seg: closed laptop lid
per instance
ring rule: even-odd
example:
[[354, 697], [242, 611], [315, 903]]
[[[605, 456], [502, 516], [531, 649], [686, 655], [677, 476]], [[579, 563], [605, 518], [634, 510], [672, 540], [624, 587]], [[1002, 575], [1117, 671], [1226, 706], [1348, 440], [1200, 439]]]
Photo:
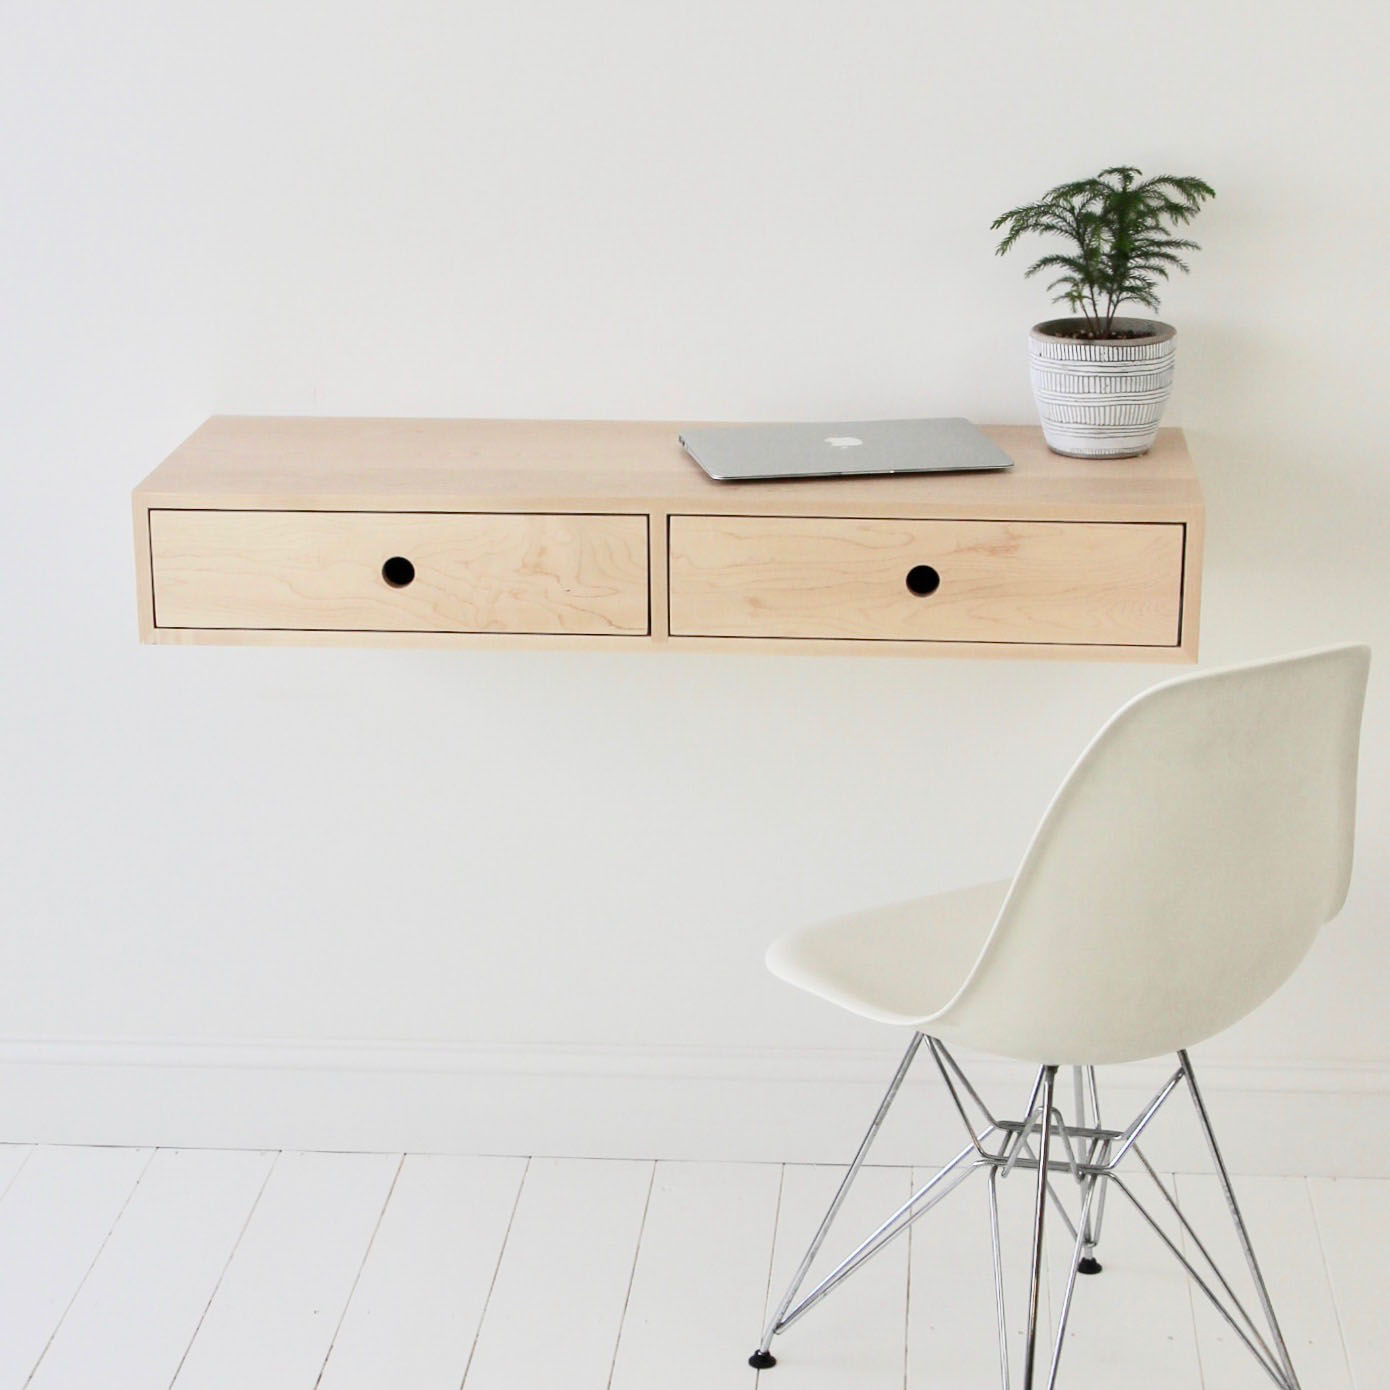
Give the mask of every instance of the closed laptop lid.
[[686, 429], [680, 436], [681, 445], [711, 477], [722, 482], [905, 473], [1001, 470], [1013, 467], [1012, 459], [965, 418], [699, 426]]

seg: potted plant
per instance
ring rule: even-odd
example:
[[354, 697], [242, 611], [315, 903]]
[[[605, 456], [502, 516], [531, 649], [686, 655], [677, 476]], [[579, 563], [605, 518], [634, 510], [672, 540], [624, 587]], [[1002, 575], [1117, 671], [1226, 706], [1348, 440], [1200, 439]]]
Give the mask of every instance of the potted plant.
[[1069, 243], [1067, 249], [1042, 256], [1024, 272], [1058, 271], [1048, 288], [1077, 315], [1038, 323], [1030, 332], [1031, 380], [1048, 446], [1058, 453], [1077, 457], [1120, 458], [1143, 454], [1152, 444], [1172, 387], [1176, 329], [1158, 320], [1118, 316], [1118, 309], [1130, 302], [1158, 311], [1157, 287], [1174, 269], [1189, 270], [1182, 253], [1199, 249], [1195, 242], [1175, 235], [1174, 229], [1190, 222], [1214, 191], [1202, 178], [1167, 175], [1144, 179], [1139, 168], [1121, 166], [1105, 169], [1096, 177], [1060, 185], [1033, 203], [1006, 212], [992, 222], [992, 230], [1006, 229], [996, 254], [1006, 254], [1026, 232], [1057, 236]]

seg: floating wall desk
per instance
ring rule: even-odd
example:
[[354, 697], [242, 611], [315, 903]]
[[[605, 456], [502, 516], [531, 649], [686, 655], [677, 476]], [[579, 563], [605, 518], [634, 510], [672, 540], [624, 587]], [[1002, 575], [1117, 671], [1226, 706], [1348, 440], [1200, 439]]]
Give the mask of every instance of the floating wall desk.
[[1126, 461], [1074, 460], [1049, 453], [1037, 428], [997, 427], [985, 431], [1016, 460], [1011, 472], [717, 485], [680, 449], [677, 424], [214, 417], [135, 489], [134, 506], [141, 637], [159, 643], [508, 647], [520, 645], [1192, 661], [1196, 656], [1204, 507], [1180, 430], [1163, 430], [1148, 456]]

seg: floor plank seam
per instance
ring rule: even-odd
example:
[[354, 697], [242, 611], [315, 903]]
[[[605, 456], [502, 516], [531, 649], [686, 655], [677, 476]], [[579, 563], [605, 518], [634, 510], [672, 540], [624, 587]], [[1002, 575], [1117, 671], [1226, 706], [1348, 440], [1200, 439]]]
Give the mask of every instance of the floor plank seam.
[[[1191, 1278], [1187, 1276], [1184, 1280], [1196, 1362], [1201, 1390], [1207, 1390], [1207, 1374], [1204, 1362], [1197, 1304], [1197, 1290]], [[1174, 1199], [1181, 1211], [1183, 1186], [1180, 1175], [1175, 1173], [1169, 1175], [1173, 1190]], [[1198, 1253], [1189, 1249], [1189, 1242], [1186, 1232], [1179, 1227], [1178, 1237], [1185, 1254], [1191, 1259]]]
[[[911, 1300], [912, 1296], [912, 1254], [914, 1234], [914, 1225], [910, 1223], [906, 1229], [906, 1279], [904, 1303], [903, 1334], [903, 1390], [908, 1390], [910, 1355]], [[916, 1192], [918, 1185], [917, 1169], [909, 1169], [909, 1192]]]
[[1355, 1390], [1363, 1390], [1357, 1377], [1355, 1364], [1351, 1354], [1351, 1349], [1346, 1333], [1340, 1299], [1336, 1295], [1336, 1288], [1327, 1252], [1326, 1239], [1310, 1180], [1305, 1176], [1302, 1180], [1312, 1219], [1324, 1277], [1332, 1297], [1332, 1303], [1342, 1354], [1347, 1366], [1348, 1378]]
[[464, 1390], [468, 1379], [506, 1250], [533, 1160], [527, 1156], [517, 1189], [486, 1294], [459, 1385], [459, 1390]]
[[227, 1272], [238, 1250], [254, 1216], [264, 1193], [284, 1151], [276, 1150], [238, 1233], [229, 1251], [207, 1300], [184, 1349], [169, 1384], [169, 1390], [173, 1390], [182, 1372], [185, 1363], [221, 1287]]
[[378, 1214], [342, 1308], [340, 1312], [322, 1362], [314, 1382], [314, 1390], [319, 1390], [345, 1319], [361, 1280], [362, 1275], [398, 1182], [407, 1155], [402, 1153], [395, 1169], [380, 1210]]
[[[636, 1160], [620, 1176], [588, 1168], [589, 1160], [521, 1159], [474, 1187], [467, 1165], [436, 1170], [422, 1188], [404, 1154], [374, 1154], [370, 1170], [324, 1192], [292, 1152], [249, 1150], [258, 1160], [188, 1166], [164, 1146], [14, 1146], [1, 1154], [7, 1289], [20, 1300], [11, 1327], [24, 1333], [0, 1378], [7, 1390], [74, 1384], [98, 1369], [164, 1389], [228, 1383], [237, 1345], [262, 1345], [255, 1362], [270, 1367], [281, 1304], [264, 1291], [246, 1307], [242, 1296], [277, 1278], [276, 1252], [324, 1250], [314, 1269], [333, 1261], [331, 1292], [314, 1306], [315, 1333], [295, 1327], [293, 1384], [306, 1390], [387, 1380], [397, 1351], [429, 1344], [432, 1386], [514, 1385], [511, 1356], [533, 1313], [570, 1309], [573, 1291], [555, 1271], [585, 1251], [593, 1231], [604, 1232], [602, 1271], [585, 1282], [602, 1317], [564, 1321], [564, 1336], [548, 1338], [539, 1383], [601, 1390], [663, 1382], [773, 1389], [778, 1376], [742, 1370], [750, 1346], [766, 1325], [822, 1190], [844, 1165], [756, 1163], [649, 1159], [646, 1189]], [[1295, 1176], [1246, 1178], [1255, 1245], [1278, 1277], [1274, 1297], [1298, 1371], [1329, 1390], [1378, 1390], [1389, 1336], [1381, 1312], [1390, 1181]], [[826, 1390], [962, 1384], [994, 1349], [994, 1316], [985, 1317], [986, 1268], [976, 1244], [973, 1202], [941, 1231], [936, 1214], [906, 1227], [905, 1268], [834, 1297], [828, 1326], [817, 1311], [807, 1319], [808, 1339], [787, 1338], [788, 1370]], [[1107, 1277], [1079, 1285], [1065, 1357], [1102, 1384], [1190, 1384], [1197, 1390], [1255, 1389], [1257, 1370], [1194, 1280], [1162, 1262], [1121, 1219], [1113, 1228], [1114, 1279], [1138, 1278], [1131, 1291]], [[428, 1214], [430, 1192], [486, 1217], [487, 1240], [467, 1257], [468, 1314], [461, 1318], [436, 1295], [416, 1311], [413, 1288], [400, 1289], [400, 1262], [439, 1238]], [[1187, 1259], [1199, 1263], [1211, 1227], [1212, 1278], [1244, 1290], [1214, 1174], [1151, 1173], [1173, 1204], [1161, 1221]], [[1049, 1220], [1047, 1257], [1041, 1272], [1044, 1325], [1051, 1328], [1075, 1243]], [[930, 1167], [865, 1164], [866, 1211], [875, 1211], [907, 1181], [911, 1193]], [[265, 1243], [282, 1216], [313, 1208], [311, 1234]], [[720, 1286], [709, 1319], [691, 1318], [737, 1257], [737, 1290]], [[390, 1327], [373, 1329], [382, 1289], [392, 1288]], [[690, 1356], [670, 1364], [672, 1331], [691, 1336]], [[529, 1280], [550, 1261], [539, 1308]], [[764, 1313], [756, 1325], [756, 1287], [763, 1264]], [[1145, 1324], [1141, 1311], [1149, 1298], [1163, 1320]], [[564, 1239], [550, 1227], [557, 1212], [566, 1216]], [[439, 1267], [454, 1270], [457, 1242]], [[585, 1356], [569, 1362], [570, 1337]], [[351, 1204], [351, 1231], [337, 1219]], [[179, 1214], [199, 1214], [194, 1230]]]
[[657, 1160], [652, 1160], [651, 1171], [628, 1278], [625, 1295], [605, 1389], [610, 1390], [616, 1369], [639, 1259], [658, 1166]]
[[140, 1184], [159, 1150], [152, 1148], [147, 1159], [125, 1197], [77, 1285], [58, 1318], [37, 1359], [23, 1382], [24, 1388], [30, 1386], [73, 1305], [83, 1289]]
[[4, 1200], [28, 1164], [38, 1147], [37, 1145], [31, 1145], [4, 1187], [0, 1192], [0, 1201]]
[[[779, 1165], [779, 1177], [777, 1195], [773, 1216], [772, 1233], [768, 1261], [768, 1272], [762, 1321], [756, 1335], [760, 1337], [765, 1326], [772, 1306], [773, 1292], [773, 1279], [780, 1226], [780, 1216], [784, 1192], [787, 1164]], [[754, 1384], [755, 1390], [760, 1386], [763, 1372], [754, 1370]]]

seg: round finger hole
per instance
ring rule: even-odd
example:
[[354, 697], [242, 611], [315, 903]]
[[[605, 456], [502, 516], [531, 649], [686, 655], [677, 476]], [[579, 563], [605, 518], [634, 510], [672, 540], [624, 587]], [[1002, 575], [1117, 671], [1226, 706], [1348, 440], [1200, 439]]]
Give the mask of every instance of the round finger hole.
[[394, 588], [401, 588], [410, 584], [415, 577], [415, 568], [410, 560], [401, 556], [394, 556], [387, 559], [382, 566], [381, 575], [386, 584]]
[[933, 593], [939, 588], [941, 580], [938, 571], [930, 565], [917, 565], [909, 570], [906, 577], [906, 585], [909, 591], [917, 596], [927, 596]]

